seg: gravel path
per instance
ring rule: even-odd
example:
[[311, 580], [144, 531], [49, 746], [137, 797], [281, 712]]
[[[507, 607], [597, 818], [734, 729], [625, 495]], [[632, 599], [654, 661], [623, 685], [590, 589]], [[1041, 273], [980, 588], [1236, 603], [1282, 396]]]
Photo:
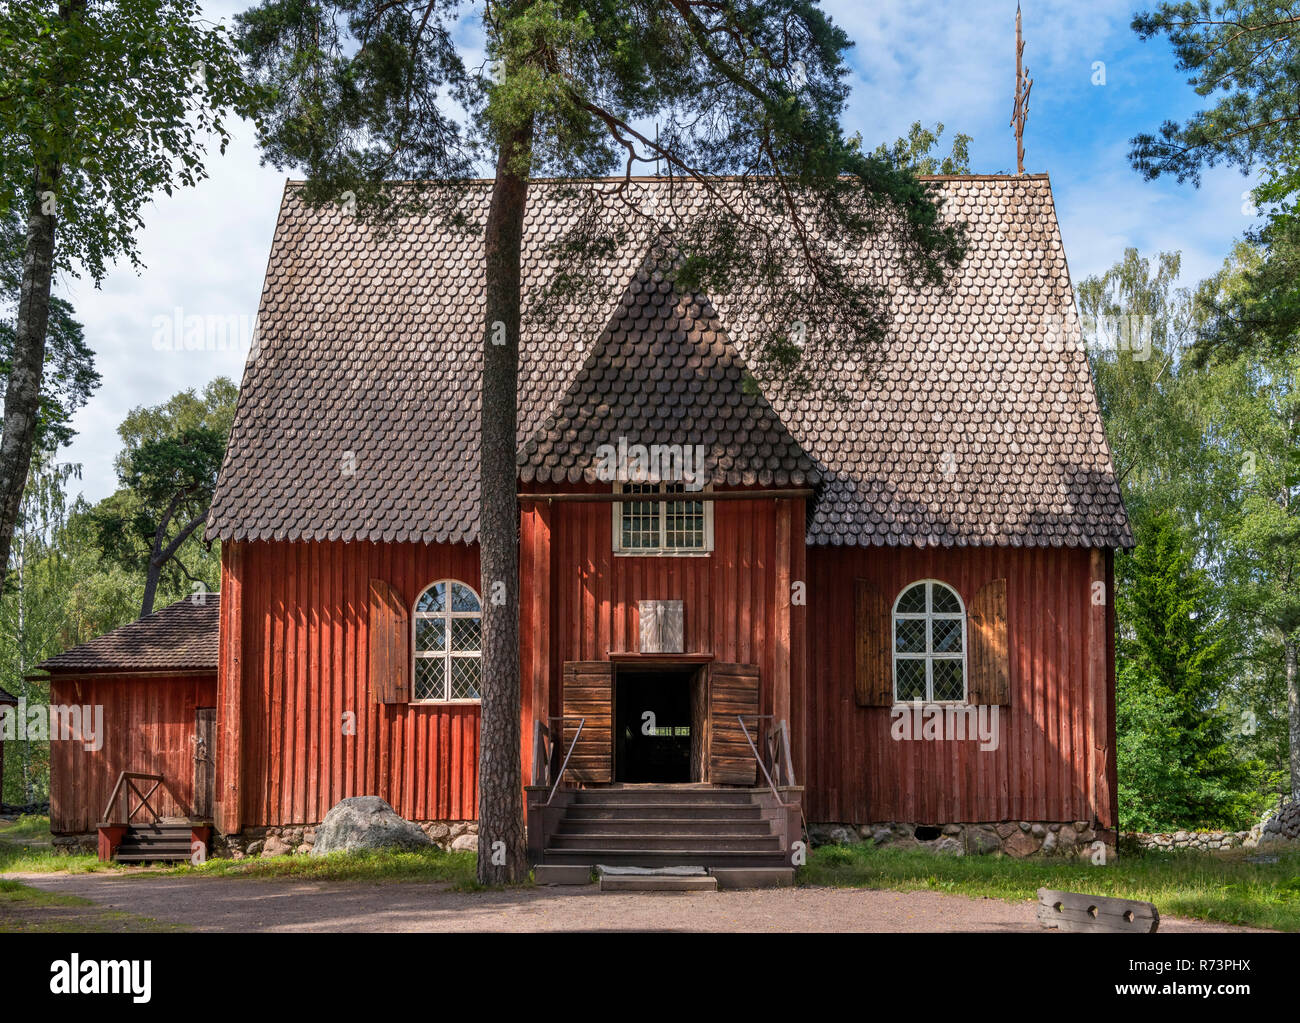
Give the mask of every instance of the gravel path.
[[[804, 888], [706, 893], [599, 893], [595, 886], [467, 893], [450, 891], [440, 884], [336, 882], [226, 878], [155, 878], [102, 874], [16, 874], [7, 876], [45, 890], [88, 898], [103, 906], [202, 931], [312, 932], [317, 931], [388, 932], [457, 931], [646, 931], [781, 932], [836, 931], [869, 932], [972, 931], [1039, 931], [1032, 902], [1014, 903], [939, 893], [820, 888]], [[1241, 928], [1164, 917], [1160, 932], [1245, 930]]]

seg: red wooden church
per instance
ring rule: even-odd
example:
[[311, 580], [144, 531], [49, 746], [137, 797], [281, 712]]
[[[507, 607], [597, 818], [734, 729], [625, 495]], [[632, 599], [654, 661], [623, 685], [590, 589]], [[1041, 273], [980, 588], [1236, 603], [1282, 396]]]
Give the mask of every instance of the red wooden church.
[[[743, 296], [681, 294], [665, 277], [646, 233], [633, 228], [606, 270], [617, 286], [607, 308], [575, 308], [527, 330], [521, 346], [519, 425], [520, 612], [523, 726], [530, 848], [544, 862], [789, 863], [800, 823], [851, 825], [862, 835], [1022, 854], [1113, 841], [1116, 813], [1111, 552], [1132, 543], [1087, 366], [1049, 183], [1044, 176], [934, 178], [970, 231], [969, 256], [947, 291], [893, 287], [893, 340], [877, 365], [829, 364], [811, 393], [787, 395], [752, 384], [744, 354], [755, 329]], [[175, 772], [173, 788], [205, 807], [187, 765], [125, 741], [156, 726], [197, 735], [206, 703], [215, 715], [213, 812], [217, 829], [237, 841], [273, 828], [315, 824], [342, 797], [375, 793], [410, 820], [452, 822], [475, 817], [481, 601], [477, 540], [477, 426], [483, 276], [479, 236], [415, 217], [382, 237], [338, 210], [311, 211], [289, 185], [276, 226], [258, 322], [207, 535], [221, 542], [222, 572], [214, 690], [173, 676], [134, 676], [101, 698], [129, 709], [100, 753], [70, 752], [57, 762], [55, 830], [91, 827], [106, 786], [121, 770]], [[525, 291], [536, 289], [550, 270], [545, 248], [579, 215], [555, 185], [532, 186], [525, 244]], [[858, 256], [863, 273], [892, 274], [884, 244]], [[666, 179], [634, 182], [646, 202], [668, 200]], [[470, 186], [465, 203], [481, 217], [490, 186]], [[675, 182], [671, 202], [695, 202], [692, 185]]]

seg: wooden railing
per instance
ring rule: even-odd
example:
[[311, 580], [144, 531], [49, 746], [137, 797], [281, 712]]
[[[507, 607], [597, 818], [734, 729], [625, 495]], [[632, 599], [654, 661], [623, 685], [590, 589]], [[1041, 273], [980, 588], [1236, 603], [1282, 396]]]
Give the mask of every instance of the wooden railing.
[[557, 771], [554, 767], [554, 759], [557, 752], [556, 735], [551, 728], [539, 719], [535, 721], [533, 756], [533, 784], [540, 786], [551, 785], [545, 805], [549, 806], [559, 787], [585, 724], [585, 717], [571, 716], [550, 717], [550, 723], [560, 722], [559, 739], [563, 737], [563, 721], [576, 719], [578, 727]]
[[[102, 817], [102, 822], [106, 824], [130, 825], [135, 815], [143, 809], [147, 809], [152, 816], [150, 822], [155, 823], [163, 817], [149, 800], [160, 790], [171, 796], [178, 806], [184, 807], [161, 774], [122, 771], [119, 776], [106, 805]], [[126, 797], [127, 811], [125, 817], [116, 820], [111, 816], [119, 797]], [[153, 782], [146, 791], [142, 791], [136, 782]], [[133, 795], [139, 800], [133, 808], [131, 801]]]
[[790, 786], [795, 784], [789, 740], [788, 724], [783, 720], [779, 720], [765, 739], [761, 733], [761, 721], [771, 719], [772, 715], [750, 715], [759, 723], [755, 726], [760, 729], [759, 743], [763, 746], [762, 754], [746, 726], [743, 715], [737, 715], [737, 719], [763, 777], [779, 805], [786, 805], [779, 792], [778, 786]]

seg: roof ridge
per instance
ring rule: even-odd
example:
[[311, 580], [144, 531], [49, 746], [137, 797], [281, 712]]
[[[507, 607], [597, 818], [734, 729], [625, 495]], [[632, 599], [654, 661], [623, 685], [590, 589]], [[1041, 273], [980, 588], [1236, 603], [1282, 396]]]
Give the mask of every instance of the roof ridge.
[[[529, 179], [529, 185], [617, 184], [624, 181], [638, 183], [662, 183], [677, 185], [699, 184], [696, 178], [687, 176], [649, 175], [611, 175], [602, 177], [538, 177]], [[1035, 173], [915, 174], [918, 180], [936, 182], [1010, 182], [1051, 180], [1048, 172]], [[702, 176], [711, 181], [775, 180], [775, 175], [748, 175], [719, 174]], [[445, 185], [463, 187], [495, 184], [495, 177], [481, 177], [440, 182]], [[439, 183], [436, 179], [387, 179], [384, 183], [390, 185], [423, 185]], [[308, 184], [307, 179], [297, 179], [286, 177], [285, 188], [302, 188]]]

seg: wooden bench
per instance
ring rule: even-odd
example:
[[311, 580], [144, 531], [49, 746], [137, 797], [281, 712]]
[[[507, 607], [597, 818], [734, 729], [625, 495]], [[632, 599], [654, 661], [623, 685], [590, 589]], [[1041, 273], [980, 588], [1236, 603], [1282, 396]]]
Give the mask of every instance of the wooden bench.
[[1042, 926], [1068, 932], [1152, 933], [1157, 931], [1159, 923], [1158, 911], [1152, 903], [1118, 898], [1066, 892], [1040, 888], [1037, 893], [1038, 898], [1037, 917]]

